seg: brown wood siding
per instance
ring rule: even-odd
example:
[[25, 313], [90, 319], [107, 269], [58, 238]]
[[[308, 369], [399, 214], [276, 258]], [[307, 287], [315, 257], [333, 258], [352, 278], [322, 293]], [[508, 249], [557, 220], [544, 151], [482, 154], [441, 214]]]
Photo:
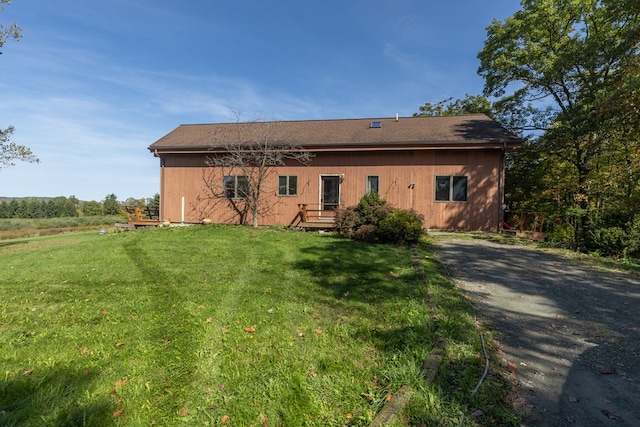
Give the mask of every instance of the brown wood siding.
[[[309, 166], [293, 164], [277, 169], [267, 182], [263, 197], [265, 205], [271, 207], [270, 212], [260, 217], [260, 225], [288, 225], [298, 212], [298, 204], [305, 203], [317, 207], [320, 202], [321, 175], [336, 175], [341, 177], [340, 192], [340, 206], [345, 207], [355, 205], [366, 192], [366, 177], [370, 175], [379, 176], [379, 194], [395, 207], [414, 210], [424, 216], [426, 228], [442, 229], [497, 230], [500, 221], [499, 178], [501, 150], [436, 150], [318, 153]], [[219, 223], [238, 222], [234, 212], [223, 203], [213, 207], [208, 192], [205, 178], [216, 171], [204, 167], [205, 155], [192, 155], [164, 154], [164, 165], [161, 176], [162, 219], [177, 222], [182, 221], [182, 197], [185, 201], [184, 222], [197, 223], [208, 217]], [[435, 179], [437, 175], [462, 175], [468, 177], [468, 200], [464, 202], [435, 202]], [[277, 175], [296, 175], [298, 180], [298, 196], [277, 196]], [[218, 175], [210, 179], [218, 185], [222, 183], [222, 177]]]

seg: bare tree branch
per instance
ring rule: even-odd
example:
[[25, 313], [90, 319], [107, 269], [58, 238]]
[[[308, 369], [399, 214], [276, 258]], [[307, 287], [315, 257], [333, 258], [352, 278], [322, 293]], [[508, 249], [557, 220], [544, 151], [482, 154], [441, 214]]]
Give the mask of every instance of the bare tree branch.
[[217, 206], [225, 203], [234, 213], [238, 223], [245, 224], [250, 216], [253, 227], [258, 227], [259, 217], [269, 213], [277, 202], [263, 196], [277, 189], [269, 185], [276, 180], [271, 180], [278, 168], [291, 163], [309, 165], [314, 155], [299, 145], [286, 142], [281, 122], [256, 120], [242, 123], [237, 115], [237, 122], [229, 126], [221, 126], [217, 132], [212, 135], [211, 154], [206, 161], [209, 171], [203, 174], [208, 201], [201, 200], [202, 205]]

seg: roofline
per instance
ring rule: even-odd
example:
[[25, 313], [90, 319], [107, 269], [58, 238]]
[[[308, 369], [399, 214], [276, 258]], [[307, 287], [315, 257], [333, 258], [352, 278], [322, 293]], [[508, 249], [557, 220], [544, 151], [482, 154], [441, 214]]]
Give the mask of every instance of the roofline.
[[[342, 152], [363, 151], [361, 152], [389, 151], [442, 150], [460, 150], [465, 149], [470, 150], [516, 148], [520, 147], [522, 143], [518, 142], [496, 142], [480, 144], [475, 143], [464, 143], [438, 142], [440, 143], [418, 144], [413, 145], [409, 144], [387, 145], [382, 146], [378, 145], [346, 145], [338, 144], [334, 145], [308, 146], [303, 146], [291, 151], [334, 152]], [[170, 147], [156, 148], [149, 147], [148, 150], [156, 155], [163, 154], [209, 154], [226, 152], [225, 148], [192, 147], [188, 148], [180, 147]]]

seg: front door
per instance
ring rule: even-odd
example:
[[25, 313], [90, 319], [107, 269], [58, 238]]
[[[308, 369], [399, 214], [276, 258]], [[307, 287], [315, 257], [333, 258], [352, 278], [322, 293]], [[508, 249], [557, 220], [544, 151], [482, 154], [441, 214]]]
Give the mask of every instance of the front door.
[[321, 176], [321, 201], [320, 199], [321, 210], [335, 210], [339, 206], [340, 202], [340, 176], [330, 175], [332, 176]]

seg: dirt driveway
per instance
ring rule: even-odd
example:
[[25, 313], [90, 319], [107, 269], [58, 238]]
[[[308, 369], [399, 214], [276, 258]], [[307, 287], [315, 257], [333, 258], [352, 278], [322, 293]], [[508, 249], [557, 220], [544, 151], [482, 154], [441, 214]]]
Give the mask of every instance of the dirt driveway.
[[528, 412], [524, 426], [595, 426], [623, 424], [640, 426], [640, 277], [625, 272], [599, 269], [580, 261], [565, 258], [560, 255], [527, 247], [506, 245], [479, 239], [460, 239], [454, 234], [434, 235], [436, 252], [453, 277], [473, 302], [479, 320], [496, 333], [502, 355], [516, 376], [520, 386], [516, 403]]

